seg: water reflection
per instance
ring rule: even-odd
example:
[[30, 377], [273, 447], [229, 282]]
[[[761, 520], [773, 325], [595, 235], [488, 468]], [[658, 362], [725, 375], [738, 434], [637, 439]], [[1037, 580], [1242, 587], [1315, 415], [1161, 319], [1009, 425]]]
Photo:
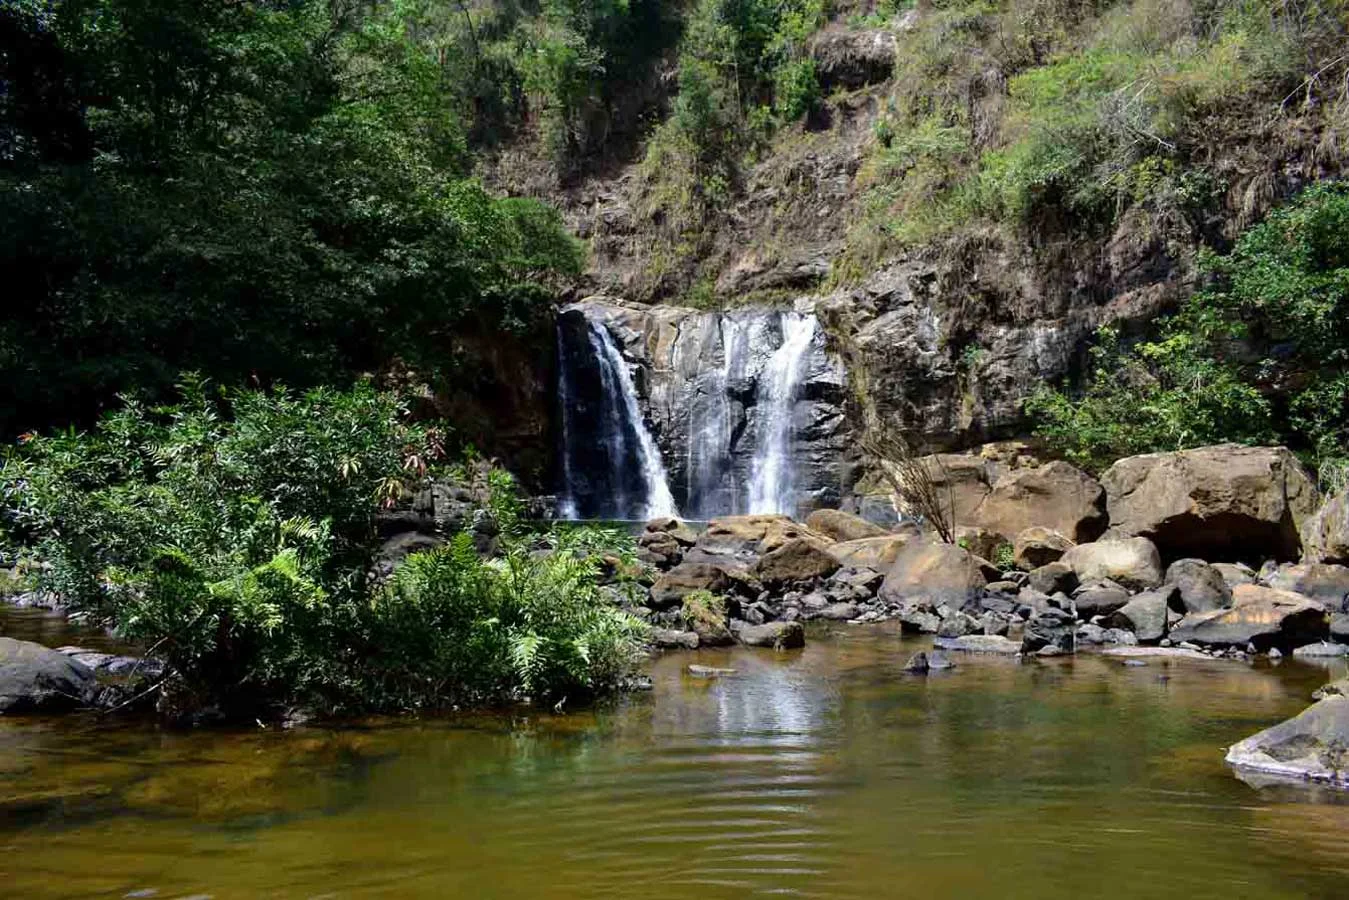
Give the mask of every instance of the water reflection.
[[[565, 716], [386, 722], [289, 732], [175, 733], [82, 720], [0, 722], [0, 878], [8, 897], [100, 897], [154, 888], [160, 896], [269, 897], [576, 897], [700, 898], [781, 895], [824, 897], [1071, 897], [1337, 896], [1349, 858], [1349, 807], [1301, 793], [1256, 790], [1232, 778], [1221, 762], [1225, 745], [1301, 708], [1325, 672], [1290, 663], [1267, 672], [1228, 662], [1192, 662], [1129, 668], [1098, 657], [1026, 663], [968, 657], [943, 677], [912, 678], [900, 669], [918, 645], [881, 630], [844, 629], [798, 653], [711, 651], [660, 659], [653, 666], [654, 691], [605, 710]], [[708, 681], [685, 674], [688, 662], [738, 669], [735, 675]]]

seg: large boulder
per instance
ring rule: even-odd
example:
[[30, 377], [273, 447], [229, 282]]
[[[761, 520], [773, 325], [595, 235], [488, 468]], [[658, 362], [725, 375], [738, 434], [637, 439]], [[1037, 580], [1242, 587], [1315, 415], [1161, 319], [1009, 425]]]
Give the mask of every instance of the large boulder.
[[1081, 585], [1073, 596], [1075, 607], [1080, 618], [1087, 620], [1099, 615], [1107, 615], [1119, 609], [1130, 601], [1130, 593], [1119, 585], [1109, 580], [1100, 580]]
[[1323, 605], [1298, 594], [1252, 584], [1244, 584], [1233, 587], [1233, 604], [1231, 608], [1187, 615], [1171, 629], [1170, 637], [1177, 643], [1188, 642], [1207, 646], [1244, 648], [1252, 643], [1261, 653], [1275, 647], [1286, 654], [1298, 646], [1324, 639], [1328, 634], [1328, 615]]
[[1313, 514], [1304, 521], [1301, 530], [1304, 559], [1309, 562], [1349, 564], [1349, 491], [1330, 498]]
[[651, 606], [659, 610], [680, 605], [688, 594], [698, 591], [707, 591], [717, 596], [731, 590], [732, 580], [722, 565], [685, 561], [658, 577], [651, 589]]
[[1075, 542], [1056, 531], [1039, 526], [1034, 526], [1022, 530], [1016, 535], [1013, 542], [1015, 564], [1019, 569], [1030, 570], [1058, 561], [1070, 549], [1074, 546]]
[[1005, 537], [997, 532], [977, 526], [961, 526], [956, 529], [955, 535], [957, 543], [979, 557], [986, 560], [992, 560], [997, 558], [1001, 549], [1011, 543]]
[[1241, 741], [1229, 748], [1225, 761], [1239, 769], [1269, 775], [1343, 785], [1349, 783], [1349, 697], [1336, 694], [1327, 696], [1298, 715]]
[[1075, 542], [1087, 542], [1097, 539], [1106, 529], [1105, 495], [1101, 485], [1085, 473], [1063, 461], [1054, 461], [1038, 467], [1009, 472], [997, 480], [977, 511], [973, 524], [1000, 533], [1010, 542], [1028, 527], [1041, 526], [1058, 532]]
[[1149, 537], [1167, 560], [1190, 557], [1224, 561], [1298, 558], [1300, 546], [1299, 528], [1315, 511], [1319, 497], [1313, 480], [1291, 452], [1281, 447], [1252, 447], [1221, 445], [1176, 452], [1148, 454], [1119, 460], [1102, 475], [1112, 534]]
[[1325, 604], [1332, 611], [1346, 610], [1346, 602], [1349, 598], [1349, 566], [1320, 563], [1284, 564], [1264, 577], [1265, 583], [1272, 588], [1298, 593]]
[[1169, 603], [1177, 589], [1172, 587], [1140, 593], [1108, 617], [1104, 623], [1106, 628], [1119, 628], [1132, 631], [1141, 643], [1155, 643], [1167, 635]]
[[1121, 539], [1110, 539], [1077, 545], [1066, 552], [1060, 560], [1077, 574], [1079, 581], [1083, 583], [1108, 579], [1129, 590], [1140, 591], [1157, 587], [1162, 583], [1163, 575], [1160, 555], [1156, 546], [1148, 538], [1136, 537]]
[[842, 565], [818, 541], [802, 537], [789, 540], [763, 555], [752, 570], [765, 586], [773, 588], [800, 581], [811, 581], [831, 576]]
[[96, 689], [95, 675], [90, 668], [70, 656], [35, 643], [0, 637], [0, 714], [57, 711], [68, 710], [90, 702]]
[[828, 546], [826, 550], [841, 566], [870, 568], [882, 572], [888, 571], [905, 547], [920, 536], [914, 528], [896, 534], [838, 542]]
[[1195, 559], [1181, 559], [1171, 564], [1166, 570], [1165, 583], [1175, 586], [1178, 592], [1177, 599], [1182, 611], [1188, 613], [1209, 611], [1230, 607], [1232, 600], [1231, 589], [1219, 570], [1203, 561]]
[[883, 537], [888, 533], [885, 529], [853, 514], [834, 509], [819, 509], [810, 513], [805, 522], [807, 527], [835, 541], [849, 541], [868, 538]]
[[957, 610], [970, 601], [978, 599], [987, 583], [977, 559], [965, 549], [953, 544], [925, 542], [915, 542], [906, 547], [895, 561], [880, 588], [879, 595], [884, 602], [895, 604], [920, 604], [934, 606], [945, 605]]

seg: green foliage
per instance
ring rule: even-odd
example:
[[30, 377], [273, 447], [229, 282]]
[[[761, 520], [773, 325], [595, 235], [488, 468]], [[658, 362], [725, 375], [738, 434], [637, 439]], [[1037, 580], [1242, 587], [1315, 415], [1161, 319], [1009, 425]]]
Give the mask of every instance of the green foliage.
[[681, 608], [681, 617], [689, 628], [700, 631], [724, 630], [727, 622], [727, 607], [725, 597], [715, 595], [706, 590], [697, 590], [691, 592], [684, 597]]
[[551, 551], [537, 554], [511, 477], [498, 469], [487, 473], [491, 514], [504, 550], [499, 558], [480, 557], [467, 533], [440, 549], [411, 558], [384, 587], [372, 586], [367, 577], [378, 542], [375, 514], [424, 480], [441, 454], [444, 437], [435, 427], [411, 424], [400, 400], [363, 384], [349, 390], [211, 392], [202, 381], [190, 381], [179, 405], [155, 409], [130, 401], [91, 431], [32, 438], [9, 455], [0, 474], [6, 544], [27, 548], [50, 564], [41, 581], [76, 610], [93, 615], [168, 663], [167, 706], [183, 713], [213, 708], [232, 717], [299, 703], [325, 711], [416, 708], [539, 697], [583, 699], [616, 686], [637, 662], [644, 626], [618, 609], [601, 589], [600, 568], [608, 554], [635, 563], [634, 543], [606, 531], [575, 529], [546, 536]]
[[1204, 261], [1213, 286], [1195, 295], [1176, 316], [1163, 323], [1160, 338], [1126, 349], [1109, 328], [1101, 331], [1084, 390], [1075, 399], [1046, 387], [1027, 403], [1027, 412], [1038, 419], [1041, 436], [1069, 459], [1097, 469], [1119, 457], [1141, 452], [1182, 448], [1229, 440], [1250, 443], [1281, 441], [1306, 452], [1330, 468], [1345, 457], [1349, 439], [1349, 213], [1349, 186], [1326, 182], [1309, 189], [1246, 233], [1227, 257], [1208, 256]]
[[0, 275], [12, 287], [0, 319], [0, 428], [17, 430], [77, 418], [86, 422], [117, 393], [140, 389], [167, 397], [181, 370], [199, 370], [224, 383], [284, 381], [300, 385], [341, 382], [400, 358], [433, 375], [453, 364], [445, 346], [460, 332], [519, 327], [547, 308], [549, 279], [579, 270], [580, 254], [555, 214], [532, 201], [495, 199], [469, 176], [467, 122], [451, 69], [409, 35], [409, 4], [352, 5], [326, 2], [201, 4], [190, 0], [89, 0], [9, 5], [0, 10], [0, 32], [9, 38], [0, 68]]

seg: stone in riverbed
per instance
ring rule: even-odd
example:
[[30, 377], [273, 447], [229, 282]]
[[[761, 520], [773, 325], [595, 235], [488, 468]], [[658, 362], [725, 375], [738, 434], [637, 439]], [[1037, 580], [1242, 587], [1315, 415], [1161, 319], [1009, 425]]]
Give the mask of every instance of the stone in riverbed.
[[1293, 650], [1294, 658], [1315, 659], [1325, 659], [1342, 658], [1349, 654], [1349, 649], [1346, 645], [1322, 641], [1298, 647]]
[[839, 562], [827, 552], [826, 546], [813, 539], [800, 537], [787, 540], [780, 546], [762, 556], [752, 570], [762, 583], [770, 588], [794, 582], [811, 581], [828, 577], [840, 568]]
[[697, 649], [699, 645], [699, 637], [694, 631], [681, 631], [657, 628], [652, 630], [651, 635], [652, 643], [657, 647], [663, 649]]
[[1233, 589], [1233, 608], [1187, 615], [1172, 631], [1171, 637], [1177, 642], [1187, 641], [1206, 647], [1232, 647], [1243, 648], [1252, 643], [1260, 653], [1276, 646], [1284, 651], [1323, 639], [1328, 633], [1328, 617], [1323, 606], [1300, 595], [1256, 585], [1239, 585]]
[[693, 664], [686, 666], [686, 670], [690, 676], [698, 678], [713, 678], [736, 674], [737, 670], [733, 668], [722, 668]]
[[927, 674], [930, 668], [928, 658], [925, 652], [920, 651], [912, 655], [905, 665], [903, 671], [912, 674]]
[[1021, 644], [1005, 637], [993, 635], [967, 635], [956, 638], [934, 638], [934, 646], [941, 650], [1004, 655], [1018, 655], [1021, 651]]
[[776, 650], [791, 649], [803, 647], [805, 643], [804, 629], [799, 622], [772, 622], [756, 626], [732, 622], [732, 629], [740, 641], [747, 646], [772, 648]]
[[1231, 589], [1220, 571], [1202, 560], [1194, 559], [1181, 559], [1173, 563], [1166, 570], [1165, 583], [1177, 586], [1179, 606], [1186, 612], [1203, 612], [1230, 607], [1232, 600]]
[[1080, 587], [1074, 594], [1074, 601], [1079, 617], [1089, 619], [1101, 615], [1107, 615], [1124, 606], [1130, 599], [1129, 592], [1113, 582], [1107, 580], [1091, 582]]
[[1349, 771], [1349, 697], [1334, 695], [1321, 700], [1294, 717], [1240, 741], [1229, 749], [1225, 760], [1236, 768], [1271, 775], [1307, 781], [1326, 782], [1344, 787]]
[[886, 603], [901, 605], [918, 602], [933, 606], [946, 605], [958, 610], [968, 602], [980, 598], [986, 583], [976, 558], [964, 549], [952, 544], [920, 542], [909, 545], [896, 559], [880, 589], [879, 596]]
[[18, 713], [68, 710], [89, 703], [96, 689], [94, 673], [90, 668], [67, 655], [34, 643], [0, 637], [0, 713]]
[[819, 612], [820, 617], [827, 620], [840, 621], [845, 621], [857, 618], [861, 611], [857, 604], [849, 602], [829, 604]]
[[1177, 591], [1174, 587], [1170, 587], [1138, 594], [1118, 610], [1108, 616], [1103, 624], [1112, 628], [1127, 629], [1133, 632], [1140, 642], [1147, 643], [1159, 641], [1166, 636], [1168, 627], [1168, 604]]

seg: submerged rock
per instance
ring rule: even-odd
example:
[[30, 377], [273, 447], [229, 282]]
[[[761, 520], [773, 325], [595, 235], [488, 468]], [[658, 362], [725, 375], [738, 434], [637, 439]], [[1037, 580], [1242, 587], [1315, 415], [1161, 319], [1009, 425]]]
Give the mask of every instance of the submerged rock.
[[35, 643], [0, 637], [0, 713], [62, 711], [85, 705], [92, 700], [96, 688], [95, 673], [87, 666], [70, 656]]
[[1002, 655], [1018, 655], [1021, 651], [1021, 644], [1006, 637], [994, 635], [967, 635], [953, 638], [934, 637], [934, 646], [942, 650], [977, 653], [986, 653]]
[[1319, 701], [1298, 715], [1241, 741], [1230, 747], [1225, 760], [1236, 768], [1287, 778], [1330, 783], [1342, 787], [1346, 785], [1346, 770], [1349, 766], [1349, 697], [1333, 695]]
[[737, 670], [733, 668], [721, 668], [695, 664], [691, 664], [686, 667], [687, 672], [691, 677], [702, 678], [714, 678], [736, 674]]

